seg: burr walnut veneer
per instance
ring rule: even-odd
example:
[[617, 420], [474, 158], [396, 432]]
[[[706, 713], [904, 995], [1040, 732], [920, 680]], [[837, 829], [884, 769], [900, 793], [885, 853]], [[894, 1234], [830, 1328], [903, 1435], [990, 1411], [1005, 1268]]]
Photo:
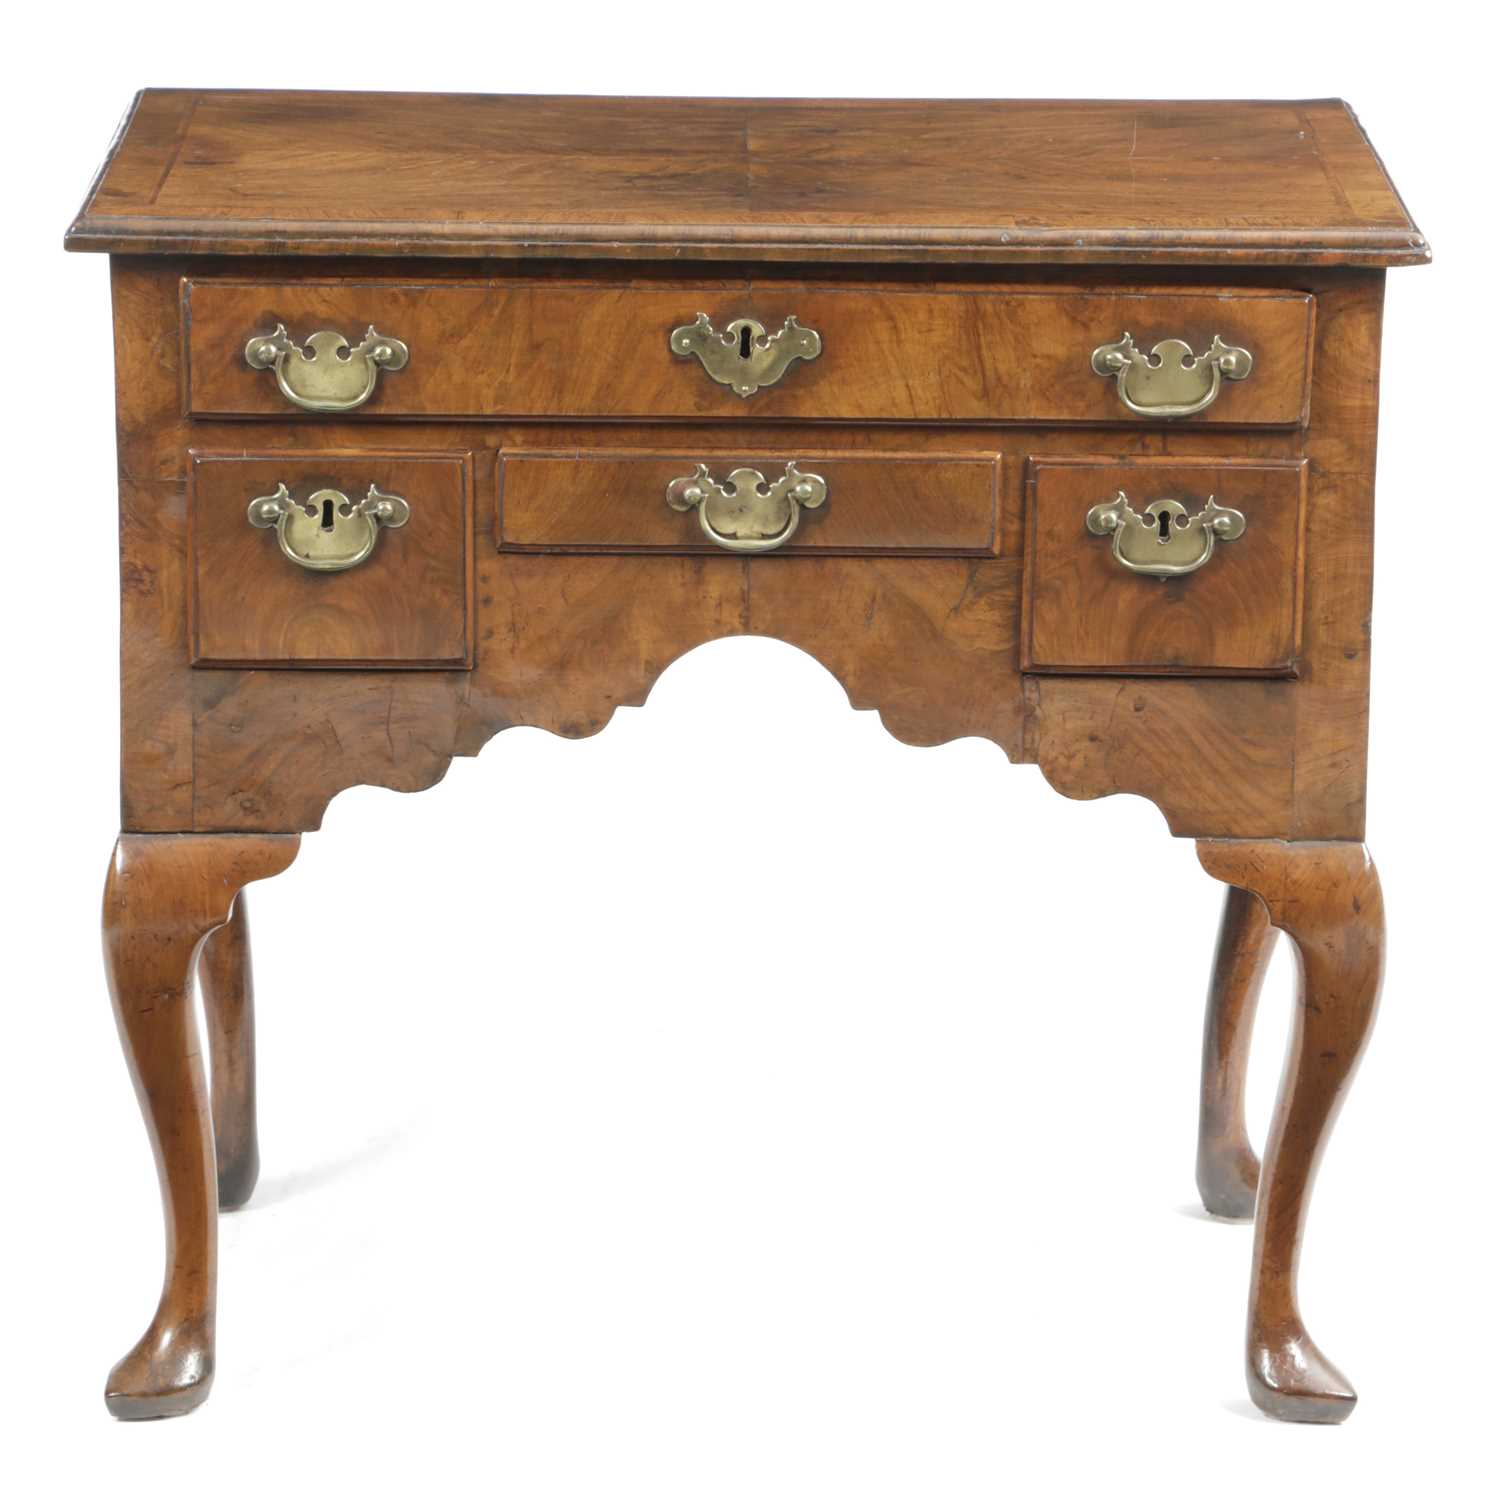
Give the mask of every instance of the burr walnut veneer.
[[[920, 745], [980, 734], [1078, 799], [1128, 791], [1150, 798], [1228, 889], [1206, 1023], [1198, 1183], [1214, 1213], [1259, 1219], [1245, 1350], [1253, 1399], [1285, 1419], [1341, 1421], [1356, 1397], [1304, 1329], [1294, 1287], [1306, 1202], [1327, 1131], [1370, 1027], [1383, 966], [1383, 903], [1364, 837], [1378, 346], [1386, 267], [1427, 261], [1428, 250], [1351, 113], [1342, 103], [690, 101], [151, 90], [139, 95], [66, 242], [113, 257], [122, 593], [122, 829], [105, 888], [105, 954], [116, 1014], [159, 1166], [167, 1228], [166, 1283], [151, 1327], [108, 1379], [108, 1407], [122, 1418], [182, 1413], [205, 1399], [213, 1376], [216, 1213], [246, 1201], [255, 1181], [253, 1020], [243, 885], [283, 870], [336, 793], [361, 782], [417, 791], [512, 724], [591, 735], [690, 647], [734, 633], [770, 634], [808, 650], [897, 736]], [[1302, 975], [1293, 1049], [1261, 1167], [1242, 1127], [1242, 1077], [1260, 975], [1278, 930], [1294, 939]], [[206, 997], [210, 1093], [189, 1006], [194, 971]]]

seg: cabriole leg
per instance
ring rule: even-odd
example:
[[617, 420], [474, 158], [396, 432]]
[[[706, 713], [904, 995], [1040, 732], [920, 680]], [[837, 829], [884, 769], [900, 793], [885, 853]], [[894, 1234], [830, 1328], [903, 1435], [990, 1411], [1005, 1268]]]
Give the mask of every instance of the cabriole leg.
[[1248, 1140], [1245, 1113], [1245, 1088], [1250, 1045], [1261, 987], [1278, 937], [1263, 903], [1245, 889], [1227, 888], [1217, 940], [1205, 1021], [1196, 1180], [1204, 1206], [1210, 1213], [1233, 1220], [1253, 1217], [1260, 1166]]
[[198, 965], [211, 1062], [211, 1113], [215, 1139], [218, 1209], [233, 1210], [247, 1203], [258, 1180], [259, 1162], [256, 1122], [256, 1098], [254, 1005], [246, 894], [239, 893], [228, 921], [204, 940]]
[[1298, 956], [1299, 987], [1290, 1050], [1261, 1171], [1247, 1337], [1247, 1374], [1253, 1402], [1270, 1415], [1300, 1422], [1342, 1422], [1357, 1400], [1350, 1383], [1319, 1350], [1306, 1329], [1297, 1304], [1297, 1274], [1309, 1196], [1327, 1137], [1370, 1032], [1381, 985], [1385, 948], [1383, 903], [1377, 872], [1364, 846], [1352, 843], [1290, 843], [1270, 841], [1199, 842], [1202, 865], [1219, 880], [1252, 892], [1265, 903], [1272, 925], [1291, 936]]
[[159, 1303], [149, 1329], [109, 1375], [105, 1401], [114, 1416], [131, 1419], [170, 1416], [191, 1410], [206, 1398], [213, 1376], [216, 1273], [217, 1171], [202, 1059], [191, 1004], [191, 975], [203, 938], [227, 921], [241, 886], [286, 869], [298, 851], [298, 835], [122, 834], [106, 880], [103, 913], [105, 963], [119, 1031], [156, 1159], [165, 1220], [165, 1275]]

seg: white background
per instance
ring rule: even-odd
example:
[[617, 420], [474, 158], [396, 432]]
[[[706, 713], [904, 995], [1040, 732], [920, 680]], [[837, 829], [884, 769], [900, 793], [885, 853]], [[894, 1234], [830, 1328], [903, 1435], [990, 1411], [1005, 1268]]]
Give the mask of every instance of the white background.
[[[3, 582], [6, 832], [0, 1098], [5, 1193], [0, 1263], [0, 1488], [17, 1497], [210, 1490], [215, 1496], [828, 1497], [1306, 1492], [1482, 1494], [1487, 1360], [1484, 882], [1485, 239], [1481, 54], [1453, 6], [977, 6], [310, 6], [254, 4], [38, 11], [8, 71]], [[1246, 1403], [1241, 1348], [1250, 1230], [1204, 1219], [1190, 1183], [1202, 1003], [1220, 890], [1144, 801], [1068, 802], [981, 740], [925, 751], [899, 746], [808, 657], [772, 641], [727, 640], [690, 655], [590, 742], [512, 730], [417, 799], [366, 788], [339, 797], [289, 873], [255, 889], [264, 1173], [255, 1203], [223, 1228], [218, 1384], [207, 1407], [182, 1421], [122, 1427], [103, 1412], [102, 1377], [148, 1321], [161, 1264], [155, 1175], [109, 1014], [97, 951], [97, 898], [116, 825], [116, 554], [109, 311], [104, 260], [62, 255], [60, 237], [132, 92], [142, 84], [565, 92], [1349, 98], [1438, 254], [1434, 267], [1390, 273], [1382, 390], [1370, 837], [1385, 883], [1393, 945], [1383, 1014], [1317, 1191], [1302, 1284], [1311, 1329], [1362, 1392], [1356, 1416], [1336, 1431], [1268, 1424]], [[1282, 954], [1266, 992], [1249, 1107], [1260, 1144], [1286, 1033], [1292, 976]], [[748, 766], [772, 794], [760, 807], [711, 799], [710, 773]], [[737, 913], [761, 933], [751, 945], [728, 941]]]

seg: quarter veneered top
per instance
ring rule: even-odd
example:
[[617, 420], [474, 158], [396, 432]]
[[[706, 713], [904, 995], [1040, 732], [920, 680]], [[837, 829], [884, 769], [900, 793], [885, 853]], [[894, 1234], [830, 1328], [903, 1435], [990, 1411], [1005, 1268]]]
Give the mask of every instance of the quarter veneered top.
[[173, 253], [995, 262], [1394, 265], [1427, 261], [1430, 252], [1348, 106], [1342, 102], [784, 101], [239, 91], [147, 90], [140, 94], [66, 241], [68, 249], [151, 254]]

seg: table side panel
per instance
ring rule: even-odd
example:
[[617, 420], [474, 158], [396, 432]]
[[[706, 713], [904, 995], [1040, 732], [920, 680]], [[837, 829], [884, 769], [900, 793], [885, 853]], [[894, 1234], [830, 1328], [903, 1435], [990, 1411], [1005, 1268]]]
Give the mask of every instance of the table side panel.
[[1344, 277], [1323, 304], [1316, 328], [1315, 422], [1304, 441], [1310, 468], [1310, 497], [1304, 542], [1308, 569], [1303, 615], [1300, 707], [1295, 757], [1295, 815], [1289, 836], [1298, 839], [1365, 839], [1377, 431], [1379, 416], [1380, 358], [1385, 272], [1361, 271]]

